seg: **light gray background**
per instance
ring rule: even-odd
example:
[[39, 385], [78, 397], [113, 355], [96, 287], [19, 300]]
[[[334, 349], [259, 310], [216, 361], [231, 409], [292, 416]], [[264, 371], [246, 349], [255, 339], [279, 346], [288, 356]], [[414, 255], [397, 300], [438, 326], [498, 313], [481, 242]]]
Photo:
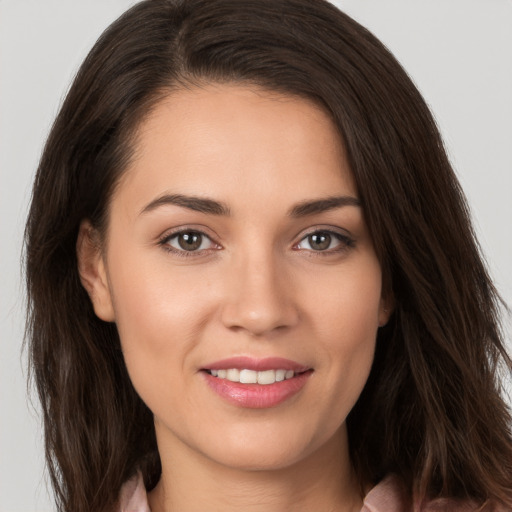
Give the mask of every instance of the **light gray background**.
[[[28, 405], [25, 384], [25, 360], [21, 353], [24, 316], [22, 282], [20, 276], [21, 239], [33, 175], [48, 130], [77, 67], [103, 29], [133, 2], [128, 0], [0, 0], [0, 345], [0, 512], [46, 512], [54, 509], [43, 474], [40, 422], [34, 409]], [[512, 301], [512, 0], [340, 0], [335, 3], [373, 31], [392, 50], [412, 76], [433, 110], [443, 133], [451, 157], [470, 202], [483, 249], [498, 287], [508, 303]]]

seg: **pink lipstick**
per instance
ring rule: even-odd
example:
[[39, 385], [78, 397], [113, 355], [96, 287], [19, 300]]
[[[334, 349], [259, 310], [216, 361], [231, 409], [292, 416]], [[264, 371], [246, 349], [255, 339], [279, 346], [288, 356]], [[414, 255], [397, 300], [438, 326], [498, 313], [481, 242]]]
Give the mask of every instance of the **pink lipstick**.
[[272, 358], [258, 359], [247, 357], [237, 357], [214, 362], [203, 368], [203, 375], [210, 389], [229, 402], [240, 407], [251, 408], [268, 408], [277, 406], [300, 392], [305, 385], [313, 370], [308, 367], [287, 359], [279, 358]]

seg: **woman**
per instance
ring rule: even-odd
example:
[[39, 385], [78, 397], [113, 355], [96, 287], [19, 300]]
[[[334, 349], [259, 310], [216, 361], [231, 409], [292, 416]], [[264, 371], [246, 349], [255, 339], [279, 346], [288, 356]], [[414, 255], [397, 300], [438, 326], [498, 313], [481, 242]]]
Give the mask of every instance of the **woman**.
[[509, 413], [499, 394], [498, 368], [512, 368], [499, 331], [499, 299], [481, 262], [460, 189], [427, 106], [398, 63], [370, 33], [326, 2], [301, 0], [248, 0], [188, 1], [151, 0], [137, 4], [104, 33], [82, 66], [50, 134], [37, 174], [27, 228], [27, 276], [30, 308], [29, 333], [32, 366], [44, 411], [47, 458], [60, 510], [231, 510], [449, 510], [506, 509], [512, 506], [512, 448]]

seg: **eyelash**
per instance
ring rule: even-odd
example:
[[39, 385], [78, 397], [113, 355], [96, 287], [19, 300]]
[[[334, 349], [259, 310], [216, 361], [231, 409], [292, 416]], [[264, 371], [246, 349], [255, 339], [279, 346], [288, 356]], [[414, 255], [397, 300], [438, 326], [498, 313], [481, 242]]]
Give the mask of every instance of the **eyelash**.
[[[195, 257], [223, 248], [218, 244], [208, 235], [200, 230], [184, 228], [174, 232], [166, 234], [158, 240], [158, 244], [162, 246], [166, 251], [180, 257]], [[355, 247], [355, 240], [349, 236], [330, 229], [316, 229], [305, 234], [298, 243], [294, 244], [293, 249], [297, 251], [301, 250], [298, 245], [314, 236], [324, 235], [335, 239], [339, 242], [339, 247], [321, 250], [307, 249], [311, 256], [317, 256], [324, 257], [330, 255], [343, 253]], [[204, 249], [187, 251], [186, 249], [179, 249], [171, 246], [170, 241], [186, 234], [195, 235], [202, 237], [201, 246], [205, 239], [209, 240], [215, 247]]]

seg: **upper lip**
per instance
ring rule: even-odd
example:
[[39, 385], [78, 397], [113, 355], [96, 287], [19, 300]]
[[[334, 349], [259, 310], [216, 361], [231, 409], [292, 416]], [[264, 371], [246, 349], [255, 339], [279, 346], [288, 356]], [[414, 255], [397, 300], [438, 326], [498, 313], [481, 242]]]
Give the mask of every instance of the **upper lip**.
[[287, 359], [279, 357], [255, 358], [247, 356], [237, 356], [216, 361], [208, 364], [203, 367], [204, 370], [211, 370], [230, 369], [234, 368], [241, 369], [247, 369], [256, 371], [275, 370], [279, 369], [292, 370], [296, 373], [305, 372], [311, 368], [300, 363]]

